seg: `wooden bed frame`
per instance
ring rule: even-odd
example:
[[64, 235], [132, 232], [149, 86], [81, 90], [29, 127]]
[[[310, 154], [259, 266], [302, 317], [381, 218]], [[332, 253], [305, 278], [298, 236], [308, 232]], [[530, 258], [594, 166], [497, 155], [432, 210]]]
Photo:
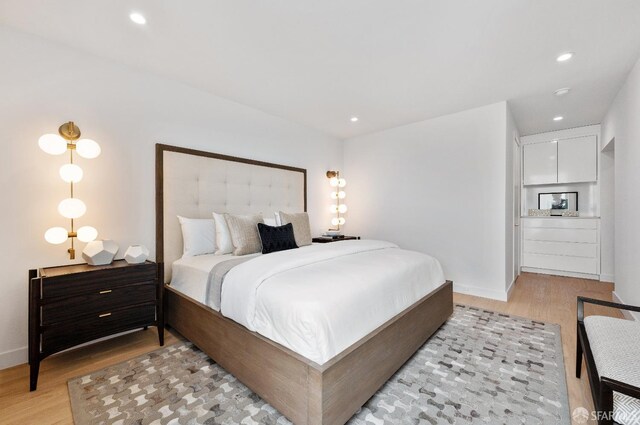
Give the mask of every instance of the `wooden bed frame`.
[[[446, 282], [326, 363], [321, 365], [309, 360], [287, 348], [249, 330], [205, 305], [165, 285], [165, 317], [167, 324], [196, 345], [222, 367], [297, 425], [343, 425], [404, 364], [453, 313], [452, 281]], [[281, 168], [287, 167], [163, 145], [156, 145], [156, 212], [157, 262], [163, 263], [163, 154], [165, 150]], [[305, 169], [305, 207], [306, 211], [306, 173]]]

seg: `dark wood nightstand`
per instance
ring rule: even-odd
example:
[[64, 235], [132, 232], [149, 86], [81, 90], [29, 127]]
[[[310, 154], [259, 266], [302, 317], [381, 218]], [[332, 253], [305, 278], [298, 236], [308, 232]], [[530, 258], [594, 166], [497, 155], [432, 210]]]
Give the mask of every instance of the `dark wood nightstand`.
[[36, 390], [40, 363], [46, 357], [74, 346], [131, 329], [157, 326], [160, 346], [164, 344], [164, 325], [162, 305], [163, 289], [162, 267], [151, 261], [139, 264], [129, 264], [122, 259], [105, 266], [93, 266], [82, 264], [29, 270], [29, 343], [30, 391]]
[[317, 243], [328, 243], [341, 241], [348, 240], [360, 240], [360, 236], [347, 236], [337, 237], [324, 236], [320, 237], [312, 238], [312, 242]]

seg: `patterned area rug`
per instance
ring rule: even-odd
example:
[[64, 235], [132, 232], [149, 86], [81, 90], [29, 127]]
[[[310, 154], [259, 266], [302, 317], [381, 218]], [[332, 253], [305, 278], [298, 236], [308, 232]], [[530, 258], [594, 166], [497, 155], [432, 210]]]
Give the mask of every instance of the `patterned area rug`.
[[[559, 326], [505, 315], [471, 307], [457, 305], [451, 318], [365, 405], [348, 423], [353, 425], [372, 424], [570, 424], [568, 402]], [[74, 420], [78, 424], [291, 424], [288, 420], [189, 343], [179, 343], [120, 364], [68, 381]]]

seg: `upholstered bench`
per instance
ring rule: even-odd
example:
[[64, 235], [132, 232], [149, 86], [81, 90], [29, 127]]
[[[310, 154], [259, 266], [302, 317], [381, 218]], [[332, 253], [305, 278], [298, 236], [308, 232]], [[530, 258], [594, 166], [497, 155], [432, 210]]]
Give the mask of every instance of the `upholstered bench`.
[[640, 307], [631, 306], [604, 301], [578, 297], [578, 313], [577, 328], [578, 334], [576, 368], [576, 376], [580, 379], [583, 353], [586, 360], [587, 371], [595, 407], [598, 414], [598, 424], [603, 425], [618, 423], [624, 425], [640, 425], [640, 322], [603, 316], [594, 316], [584, 317], [584, 302], [631, 311], [640, 311]]

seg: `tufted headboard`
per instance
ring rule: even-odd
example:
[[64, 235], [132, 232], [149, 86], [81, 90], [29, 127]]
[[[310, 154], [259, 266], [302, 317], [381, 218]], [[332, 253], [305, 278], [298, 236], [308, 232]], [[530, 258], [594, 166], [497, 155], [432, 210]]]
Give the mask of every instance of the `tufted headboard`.
[[171, 264], [181, 257], [183, 248], [182, 234], [177, 215], [192, 218], [212, 218], [212, 212], [226, 212], [236, 214], [262, 213], [264, 217], [273, 217], [273, 213], [279, 211], [306, 212], [306, 170], [298, 168], [161, 144], [156, 144], [156, 261], [164, 264], [164, 281], [169, 282], [171, 278]]

